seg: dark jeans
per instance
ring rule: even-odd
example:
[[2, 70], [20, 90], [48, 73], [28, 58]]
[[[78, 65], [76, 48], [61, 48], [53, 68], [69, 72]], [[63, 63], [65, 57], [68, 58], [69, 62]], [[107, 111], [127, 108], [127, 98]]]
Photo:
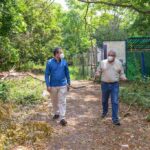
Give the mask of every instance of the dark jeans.
[[118, 98], [119, 92], [119, 84], [118, 82], [110, 83], [103, 82], [101, 83], [102, 95], [102, 99], [103, 113], [105, 116], [108, 112], [108, 104], [109, 96], [111, 96], [112, 112], [112, 118], [113, 122], [115, 122], [119, 120], [118, 116], [119, 102], [119, 96]]

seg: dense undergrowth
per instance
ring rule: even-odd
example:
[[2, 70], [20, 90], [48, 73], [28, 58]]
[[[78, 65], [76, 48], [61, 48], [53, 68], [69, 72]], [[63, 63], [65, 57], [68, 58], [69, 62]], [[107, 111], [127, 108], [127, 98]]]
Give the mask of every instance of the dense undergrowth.
[[150, 81], [145, 82], [143, 81], [135, 81], [137, 82], [132, 82], [122, 87], [121, 86], [120, 96], [122, 101], [128, 104], [136, 105], [144, 109], [149, 110], [150, 108]]
[[1, 80], [0, 85], [0, 97], [1, 101], [14, 102], [18, 104], [33, 104], [42, 100], [43, 99], [42, 94], [42, 92], [44, 88], [44, 84], [41, 82], [37, 80], [33, 79], [30, 77], [26, 77], [19, 79], [14, 79], [6, 80], [2, 82]]
[[[138, 80], [140, 81], [136, 81], [126, 84], [126, 85], [121, 87], [120, 90], [120, 97], [121, 101], [129, 105], [138, 107], [139, 108], [147, 111], [150, 112], [150, 82], [149, 80], [145, 81], [142, 81]], [[149, 123], [150, 121], [150, 113], [146, 116], [146, 119]]]

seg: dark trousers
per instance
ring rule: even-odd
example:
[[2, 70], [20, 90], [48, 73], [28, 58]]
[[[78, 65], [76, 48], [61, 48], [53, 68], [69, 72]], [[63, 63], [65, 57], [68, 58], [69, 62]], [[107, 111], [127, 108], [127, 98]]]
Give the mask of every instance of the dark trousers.
[[110, 83], [103, 82], [101, 83], [102, 95], [102, 99], [103, 113], [105, 116], [108, 112], [108, 104], [109, 96], [111, 96], [112, 112], [112, 118], [113, 122], [115, 122], [119, 120], [118, 116], [119, 104], [119, 84], [118, 82]]

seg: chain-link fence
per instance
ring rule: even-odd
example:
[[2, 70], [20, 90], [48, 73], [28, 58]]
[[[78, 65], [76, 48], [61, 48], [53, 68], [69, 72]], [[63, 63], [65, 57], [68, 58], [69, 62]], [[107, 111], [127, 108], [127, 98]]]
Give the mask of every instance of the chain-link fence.
[[127, 41], [127, 75], [130, 80], [136, 80], [137, 78], [141, 78], [141, 77], [145, 78], [150, 76], [150, 37], [144, 37], [140, 38], [129, 38]]
[[[126, 44], [126, 61], [125, 63], [126, 73], [129, 80], [134, 80], [143, 78], [150, 77], [150, 37], [144, 37], [140, 38], [131, 38], [127, 39]], [[73, 71], [76, 71], [76, 75], [78, 79], [92, 78], [94, 75], [97, 67], [99, 63], [98, 58], [101, 60], [105, 59], [100, 57], [104, 55], [102, 52], [107, 52], [107, 50], [103, 49], [100, 50], [101, 52], [99, 56], [98, 52], [99, 54], [98, 48], [94, 47], [95, 48], [91, 48], [89, 51], [85, 53], [77, 54], [73, 57], [73, 67], [74, 67]], [[124, 55], [125, 54], [121, 53], [120, 57], [124, 57]], [[118, 50], [117, 47], [116, 50]]]

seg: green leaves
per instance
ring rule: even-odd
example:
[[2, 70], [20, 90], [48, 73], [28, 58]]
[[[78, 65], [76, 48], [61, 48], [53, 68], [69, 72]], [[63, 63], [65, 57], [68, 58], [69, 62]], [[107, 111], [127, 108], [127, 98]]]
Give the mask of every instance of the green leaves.
[[1, 81], [0, 82], [0, 100], [5, 101], [6, 101], [8, 92], [8, 88], [6, 84], [7, 83], [5, 83]]
[[131, 105], [132, 103], [134, 106], [138, 106], [136, 105], [140, 106], [140, 107], [148, 110], [150, 107], [150, 102], [149, 95], [150, 97], [149, 92], [150, 83], [148, 80], [146, 83], [142, 81], [137, 80], [137, 81], [134, 82], [128, 85], [127, 87], [121, 88], [120, 96], [122, 101], [126, 103]]
[[10, 0], [6, 1], [1, 1], [0, 4], [0, 41], [1, 47], [0, 56], [0, 60], [2, 63], [2, 69], [6, 70], [11, 68], [14, 64], [17, 68], [21, 68], [21, 64], [27, 63], [31, 61], [37, 64], [39, 63], [42, 64], [50, 57], [52, 56], [52, 52], [53, 48], [61, 44], [62, 40], [61, 33], [61, 29], [59, 25], [60, 19], [61, 10], [60, 6], [55, 4], [51, 5], [48, 1], [40, 0], [35, 1], [33, 0], [29, 1], [23, 0]]
[[108, 5], [100, 2], [107, 2], [115, 4], [126, 5], [130, 5], [134, 6], [138, 9], [143, 10], [149, 10], [150, 2], [146, 0], [137, 0], [135, 1], [131, 0], [127, 1], [119, 0], [107, 1], [109, 0], [98, 1], [98, 3], [94, 4], [81, 3], [80, 1], [72, 0], [67, 0], [67, 2], [69, 9], [68, 11], [63, 11], [60, 5], [43, 0], [36, 0], [36, 2], [33, 0], [4, 0], [0, 2], [0, 62], [2, 65], [2, 70], [7, 70], [15, 65], [17, 69], [22, 68], [22, 64], [28, 63], [32, 62], [36, 64], [44, 64], [48, 58], [53, 56], [52, 52], [55, 46], [61, 46], [68, 51], [66, 51], [66, 56], [70, 59], [72, 59], [72, 56], [77, 53], [82, 53], [86, 52], [89, 48], [96, 44], [97, 46], [101, 46], [104, 40], [124, 40], [129, 36], [150, 35], [150, 19], [149, 15], [143, 15], [143, 13], [136, 13], [131, 9], [126, 9], [126, 7], [112, 7], [112, 5]]
[[150, 15], [150, 2], [147, 0], [123, 0], [125, 1], [121, 0], [105, 0], [101, 1], [97, 0], [94, 1], [90, 0], [78, 0], [78, 1], [89, 4], [94, 4], [108, 6], [112, 8], [113, 7], [118, 7], [126, 9], [124, 8], [126, 8], [142, 14]]
[[70, 56], [76, 53], [82, 53], [88, 50], [89, 46], [90, 48], [89, 34], [85, 29], [84, 19], [83, 21], [82, 17], [82, 13], [73, 9], [69, 11], [65, 14], [65, 15], [63, 19], [63, 39], [64, 47], [69, 50], [69, 54]]

